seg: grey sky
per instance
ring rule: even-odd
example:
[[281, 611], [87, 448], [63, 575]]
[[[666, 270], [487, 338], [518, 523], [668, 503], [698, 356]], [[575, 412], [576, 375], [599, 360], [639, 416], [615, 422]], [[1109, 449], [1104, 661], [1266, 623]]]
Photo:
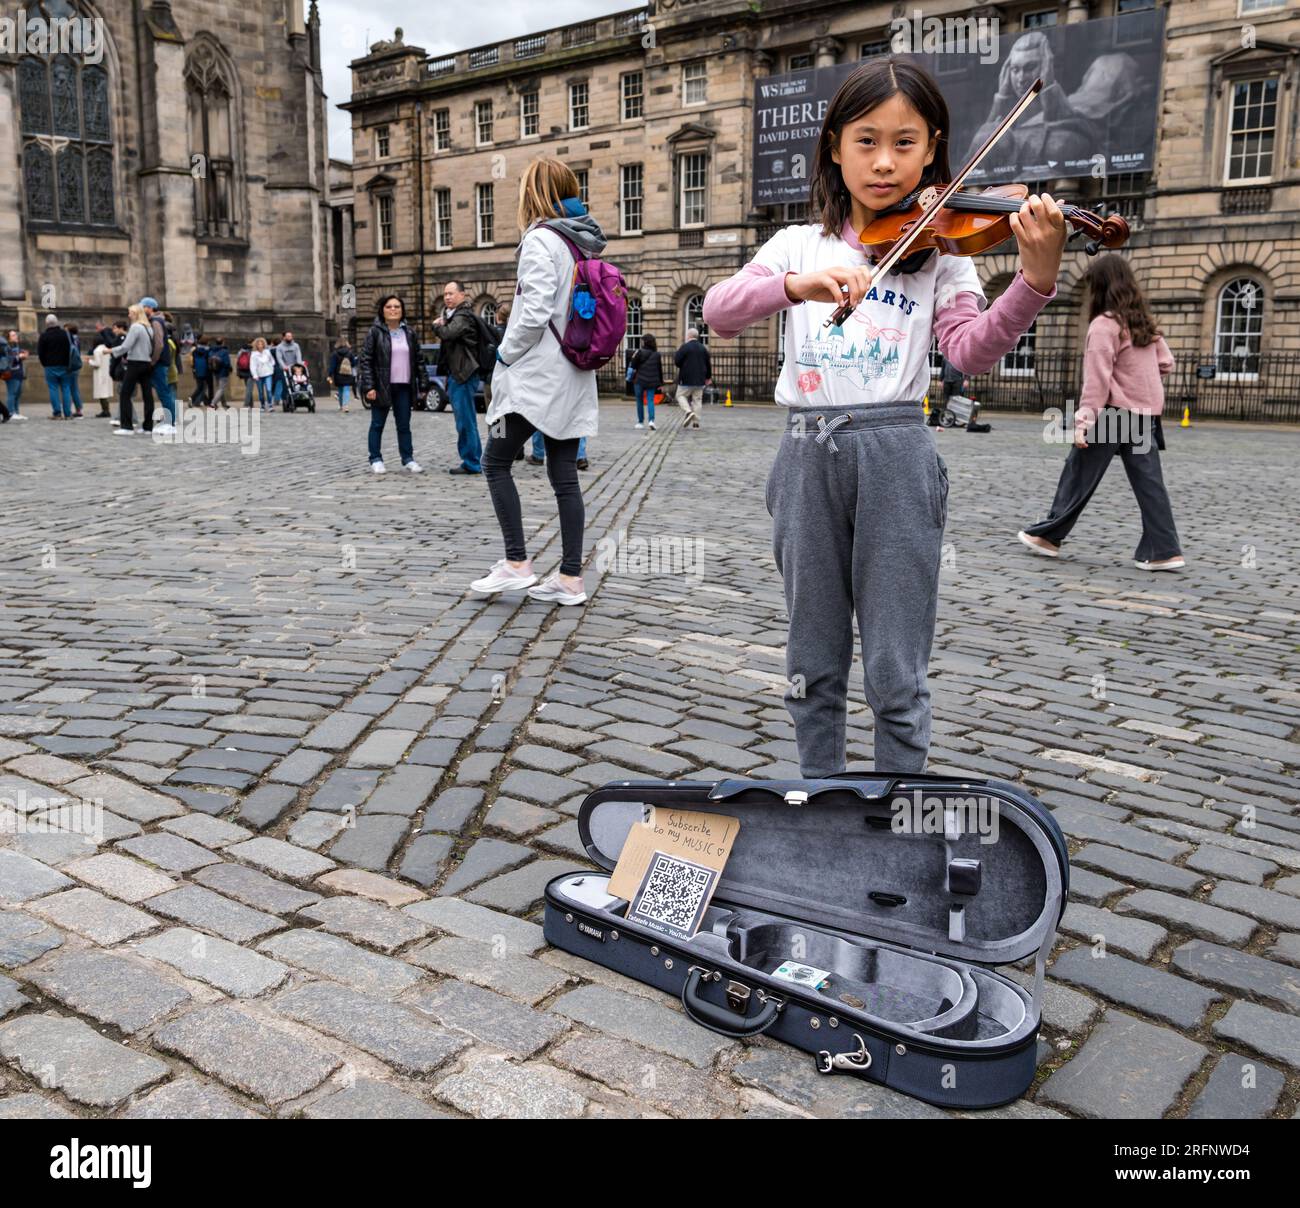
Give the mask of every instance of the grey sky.
[[637, 0], [489, 0], [485, 3], [458, 3], [454, 0], [423, 0], [318, 0], [321, 22], [321, 44], [325, 90], [329, 99], [329, 144], [331, 157], [352, 160], [350, 115], [334, 107], [349, 98], [351, 85], [350, 60], [363, 56], [369, 44], [392, 37], [395, 28], [401, 26], [405, 43], [422, 47], [429, 54], [445, 54], [637, 7]]

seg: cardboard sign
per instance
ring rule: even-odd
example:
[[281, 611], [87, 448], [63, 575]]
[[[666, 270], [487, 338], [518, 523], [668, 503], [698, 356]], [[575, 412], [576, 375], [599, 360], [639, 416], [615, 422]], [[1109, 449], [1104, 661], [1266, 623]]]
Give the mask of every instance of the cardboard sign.
[[705, 812], [674, 809], [660, 809], [651, 806], [646, 820], [631, 828], [609, 883], [609, 893], [631, 902], [645, 878], [656, 851], [721, 873], [739, 832], [739, 819]]

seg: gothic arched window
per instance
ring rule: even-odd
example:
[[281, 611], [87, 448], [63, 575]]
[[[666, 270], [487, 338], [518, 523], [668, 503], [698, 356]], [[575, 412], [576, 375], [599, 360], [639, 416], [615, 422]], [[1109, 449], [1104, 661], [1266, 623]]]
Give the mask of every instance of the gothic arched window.
[[185, 74], [192, 175], [194, 179], [196, 233], [200, 236], [235, 238], [240, 234], [236, 183], [234, 133], [234, 91], [230, 75], [216, 47], [201, 38], [195, 44], [186, 64]]
[[[21, 113], [22, 169], [28, 221], [85, 226], [113, 226], [116, 218], [108, 71], [103, 64], [86, 62], [84, 55], [60, 53], [51, 55], [27, 54], [18, 63], [19, 104]], [[77, 16], [77, 10], [65, 0], [29, 0], [26, 11], [29, 18], [67, 18]]]

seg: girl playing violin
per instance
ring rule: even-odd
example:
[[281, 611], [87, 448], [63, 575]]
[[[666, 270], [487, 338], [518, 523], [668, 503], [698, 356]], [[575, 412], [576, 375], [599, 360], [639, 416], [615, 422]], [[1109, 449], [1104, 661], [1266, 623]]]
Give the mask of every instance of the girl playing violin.
[[[845, 770], [848, 678], [853, 654], [853, 618], [861, 635], [865, 696], [875, 718], [875, 768], [889, 772], [923, 772], [932, 733], [927, 672], [935, 624], [942, 537], [947, 514], [947, 472], [924, 421], [922, 398], [929, 385], [929, 352], [934, 336], [944, 357], [970, 376], [987, 371], [1016, 345], [1042, 307], [1053, 298], [1067, 229], [1051, 196], [1030, 196], [1010, 220], [1020, 250], [1020, 269], [1000, 299], [988, 306], [971, 260], [928, 249], [908, 255], [876, 282], [857, 233], [923, 185], [950, 181], [948, 107], [931, 75], [914, 64], [887, 56], [864, 63], [846, 79], [829, 106], [816, 148], [811, 198], [821, 222], [778, 231], [741, 271], [707, 291], [704, 320], [722, 338], [732, 338], [750, 324], [788, 308], [785, 361], [774, 397], [789, 413], [766, 488], [766, 504], [774, 522], [774, 557], [783, 581], [789, 619], [786, 703], [793, 719], [802, 775], [817, 778]], [[823, 328], [823, 321], [847, 301], [856, 308], [842, 325]]]

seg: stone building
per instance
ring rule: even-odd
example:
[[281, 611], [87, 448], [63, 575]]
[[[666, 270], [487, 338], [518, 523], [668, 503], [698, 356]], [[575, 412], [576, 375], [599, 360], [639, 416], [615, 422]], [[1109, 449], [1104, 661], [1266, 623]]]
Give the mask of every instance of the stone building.
[[[366, 321], [379, 289], [399, 289], [426, 322], [447, 278], [459, 277], [484, 309], [513, 293], [517, 182], [526, 163], [541, 152], [562, 158], [577, 171], [590, 207], [611, 238], [607, 256], [622, 267], [634, 293], [628, 341], [647, 330], [674, 344], [696, 322], [706, 288], [740, 268], [777, 225], [804, 218], [806, 205], [753, 208], [750, 175], [755, 82], [765, 76], [887, 53], [893, 17], [912, 16], [916, 5], [770, 0], [759, 8], [740, 0], [661, 0], [609, 16], [433, 58], [398, 34], [351, 64], [353, 134], [358, 306]], [[1089, 208], [1126, 214], [1133, 228], [1128, 250], [1181, 366], [1246, 351], [1255, 370], [1261, 355], [1300, 361], [1300, 145], [1297, 140], [1300, 63], [1300, 12], [1283, 0], [1168, 0], [1154, 171], [1137, 175], [1027, 182]], [[1046, 376], [1048, 362], [1077, 365], [1086, 324], [1081, 276], [1088, 258], [1072, 244], [1059, 283], [1059, 297], [998, 371], [1009, 384]], [[1002, 33], [1084, 21], [1152, 7], [1155, 0], [1025, 0], [989, 6], [927, 4], [924, 14], [996, 17]], [[730, 340], [712, 343], [742, 378], [750, 361], [770, 365], [779, 354], [781, 315]], [[1013, 241], [975, 260], [990, 299], [1006, 286], [1018, 264]]]
[[320, 23], [314, 0], [305, 18], [302, 0], [258, 0], [233, 6], [217, 0], [99, 0], [25, 0], [27, 19], [102, 19], [102, 54], [70, 45], [68, 54], [0, 53], [0, 324], [33, 333], [47, 310], [84, 325], [124, 314], [125, 306], [150, 293], [183, 324], [232, 340], [291, 327], [310, 358], [321, 354], [333, 315], [325, 103], [320, 70]]

